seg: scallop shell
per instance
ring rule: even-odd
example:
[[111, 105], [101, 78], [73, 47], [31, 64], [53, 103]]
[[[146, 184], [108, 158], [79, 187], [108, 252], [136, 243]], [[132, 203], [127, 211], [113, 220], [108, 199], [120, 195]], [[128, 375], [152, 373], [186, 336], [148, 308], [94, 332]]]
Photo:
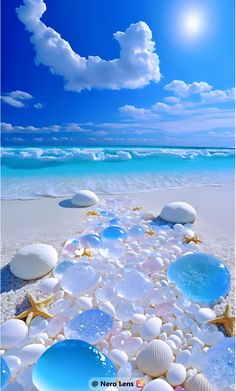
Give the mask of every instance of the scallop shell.
[[208, 382], [206, 378], [201, 374], [195, 374], [186, 380], [184, 384], [184, 389], [185, 387], [186, 391], [214, 391], [212, 387]]
[[166, 372], [172, 363], [174, 358], [171, 348], [163, 341], [159, 340], [154, 340], [148, 344], [138, 355], [136, 360], [137, 366], [140, 369], [145, 373], [153, 377], [157, 377]]
[[183, 384], [186, 378], [186, 370], [182, 364], [174, 363], [172, 363], [167, 372], [166, 377], [167, 381], [173, 386], [177, 386], [178, 385]]
[[165, 380], [161, 379], [156, 379], [151, 381], [144, 387], [143, 391], [173, 391], [173, 389]]

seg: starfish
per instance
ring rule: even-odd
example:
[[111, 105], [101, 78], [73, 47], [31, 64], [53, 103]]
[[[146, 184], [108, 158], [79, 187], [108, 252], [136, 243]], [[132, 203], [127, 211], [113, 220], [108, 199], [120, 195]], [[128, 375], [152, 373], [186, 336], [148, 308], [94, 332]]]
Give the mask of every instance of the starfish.
[[35, 297], [31, 294], [33, 293], [28, 292], [28, 300], [31, 305], [31, 307], [15, 317], [15, 319], [26, 319], [26, 323], [28, 327], [31, 321], [34, 317], [39, 316], [46, 318], [53, 318], [53, 316], [47, 312], [48, 311], [44, 308], [54, 300], [55, 296], [53, 295], [45, 299], [37, 301]]
[[135, 207], [131, 210], [134, 211], [138, 211], [142, 210], [142, 207]]
[[150, 236], [152, 236], [156, 234], [157, 233], [152, 230], [150, 228], [147, 232], [146, 230], [146, 234]]
[[100, 214], [96, 211], [93, 210], [86, 213], [88, 214], [86, 215], [91, 216], [99, 216]]
[[211, 324], [216, 324], [223, 325], [225, 329], [228, 336], [235, 336], [235, 316], [232, 316], [231, 313], [231, 309], [229, 304], [227, 304], [224, 313], [219, 317], [211, 320], [207, 322]]
[[199, 239], [197, 235], [195, 235], [191, 237], [185, 235], [183, 238], [183, 243], [189, 243], [194, 242], [195, 244], [202, 243], [202, 240]]
[[92, 257], [93, 255], [93, 253], [91, 249], [87, 248], [83, 249], [80, 249], [75, 251], [76, 256], [79, 257], [83, 256]]

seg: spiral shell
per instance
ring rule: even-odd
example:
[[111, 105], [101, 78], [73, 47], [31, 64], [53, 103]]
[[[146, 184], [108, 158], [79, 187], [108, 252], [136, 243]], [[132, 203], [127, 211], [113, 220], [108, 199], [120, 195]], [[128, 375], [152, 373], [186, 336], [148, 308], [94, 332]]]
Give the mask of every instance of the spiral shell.
[[208, 382], [206, 378], [201, 374], [195, 374], [187, 379], [184, 384], [184, 389], [185, 387], [186, 391], [214, 391], [212, 387]]
[[164, 342], [160, 340], [154, 340], [147, 345], [138, 355], [136, 360], [137, 366], [140, 369], [146, 374], [151, 375], [149, 376], [155, 377], [159, 376], [167, 371], [174, 359], [172, 351], [170, 347]]

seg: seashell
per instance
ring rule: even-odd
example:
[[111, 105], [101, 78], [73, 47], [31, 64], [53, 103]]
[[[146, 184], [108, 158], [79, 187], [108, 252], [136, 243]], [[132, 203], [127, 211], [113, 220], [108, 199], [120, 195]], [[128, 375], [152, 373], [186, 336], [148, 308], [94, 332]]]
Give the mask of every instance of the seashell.
[[149, 341], [155, 338], [159, 335], [162, 322], [160, 318], [156, 317], [152, 317], [148, 319], [147, 319], [144, 324], [143, 324], [140, 332], [140, 336], [145, 340]]
[[132, 319], [131, 319], [134, 324], [143, 324], [146, 320], [146, 316], [143, 314], [142, 314], [137, 313], [133, 315]]
[[173, 391], [173, 389], [165, 380], [161, 379], [156, 379], [151, 381], [144, 387], [143, 391]]
[[212, 387], [208, 382], [206, 378], [201, 374], [196, 374], [192, 376], [185, 381], [184, 386], [186, 390], [187, 391], [214, 391]]
[[188, 350], [182, 350], [176, 357], [176, 363], [180, 363], [181, 364], [187, 369], [191, 367], [191, 359], [192, 353]]
[[128, 362], [128, 358], [127, 354], [123, 351], [118, 349], [114, 349], [110, 351], [110, 358], [114, 364], [121, 367]]
[[171, 348], [163, 341], [159, 340], [155, 340], [151, 342], [138, 354], [136, 362], [137, 362], [137, 367], [147, 374], [153, 377], [159, 376], [167, 371], [174, 359], [173, 354]]
[[167, 372], [166, 377], [167, 380], [171, 385], [176, 386], [184, 383], [184, 382], [186, 378], [186, 370], [183, 365], [174, 363], [172, 363]]

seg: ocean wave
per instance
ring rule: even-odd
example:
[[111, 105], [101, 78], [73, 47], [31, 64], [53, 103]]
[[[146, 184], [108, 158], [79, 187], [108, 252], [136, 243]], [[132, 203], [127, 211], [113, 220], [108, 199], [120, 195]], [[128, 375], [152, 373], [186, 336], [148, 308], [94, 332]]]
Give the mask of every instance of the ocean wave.
[[195, 159], [199, 157], [216, 158], [229, 158], [235, 155], [234, 150], [230, 149], [183, 149], [159, 148], [126, 148], [122, 149], [112, 148], [71, 148], [27, 148], [23, 149], [13, 148], [2, 148], [1, 152], [2, 164], [9, 165], [15, 160], [19, 162], [33, 160], [44, 162], [60, 162], [76, 160], [96, 162], [108, 161], [112, 162], [119, 161], [126, 161], [134, 159], [148, 159], [157, 157], [162, 158], [168, 158]]

